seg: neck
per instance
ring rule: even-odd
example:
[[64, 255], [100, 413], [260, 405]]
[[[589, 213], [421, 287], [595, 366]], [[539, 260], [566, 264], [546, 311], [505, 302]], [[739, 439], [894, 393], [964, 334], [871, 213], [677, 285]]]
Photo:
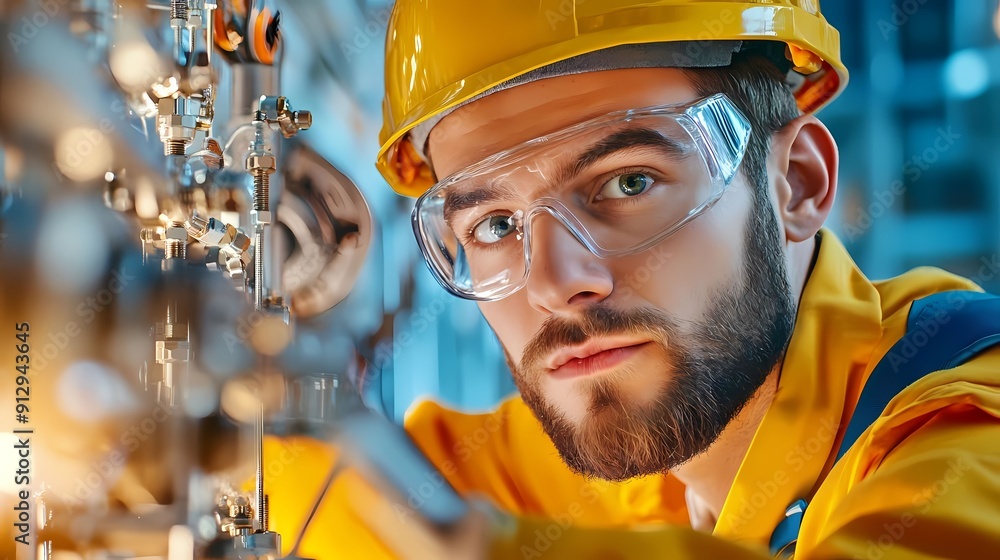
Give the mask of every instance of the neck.
[[707, 508], [714, 518], [718, 518], [726, 498], [732, 486], [743, 459], [746, 455], [757, 429], [775, 394], [781, 364], [779, 363], [772, 371], [747, 404], [726, 427], [715, 442], [707, 450], [671, 472], [687, 486], [689, 493], [694, 493]]
[[[706, 450], [672, 472], [701, 502], [698, 506], [707, 509], [713, 519], [717, 519], [734, 482], [739, 469], [759, 426], [775, 395], [782, 362], [778, 362], [760, 388], [756, 391], [747, 404], [726, 427], [718, 439]], [[798, 243], [786, 243], [785, 251], [787, 259], [790, 283], [795, 301], [799, 300], [814, 263], [814, 256], [819, 252], [815, 236]]]

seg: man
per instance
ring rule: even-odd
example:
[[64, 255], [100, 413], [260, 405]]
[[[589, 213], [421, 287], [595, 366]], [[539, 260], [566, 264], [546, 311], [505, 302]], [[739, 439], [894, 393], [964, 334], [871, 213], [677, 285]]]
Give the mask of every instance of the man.
[[[812, 2], [572, 1], [482, 0], [475, 2], [397, 2], [388, 32], [385, 119], [378, 165], [395, 191], [418, 197], [413, 228], [430, 269], [450, 293], [476, 301], [502, 345], [520, 394], [489, 414], [463, 414], [428, 402], [411, 409], [405, 428], [461, 493], [486, 497], [503, 515], [472, 515], [451, 531], [436, 530], [412, 512], [442, 483], [434, 477], [405, 496], [376, 492], [351, 472], [334, 482], [298, 553], [322, 556], [585, 558], [767, 558], [770, 549], [806, 558], [987, 557], [1000, 547], [1000, 351], [987, 348], [902, 390], [839, 460], [838, 452], [866, 381], [881, 361], [901, 367], [889, 350], [904, 335], [913, 300], [938, 292], [979, 289], [970, 281], [934, 269], [920, 269], [886, 282], [871, 282], [857, 269], [834, 234], [822, 229], [837, 192], [838, 146], [813, 114], [847, 85], [836, 36]], [[269, 488], [307, 494], [321, 483], [333, 452], [308, 446], [327, 461], [304, 462]], [[271, 512], [294, 534], [303, 524], [306, 506], [280, 508], [276, 499]], [[802, 521], [796, 536], [771, 538], [786, 515]], [[807, 499], [805, 516], [788, 505]], [[946, 327], [942, 316], [927, 337]]]

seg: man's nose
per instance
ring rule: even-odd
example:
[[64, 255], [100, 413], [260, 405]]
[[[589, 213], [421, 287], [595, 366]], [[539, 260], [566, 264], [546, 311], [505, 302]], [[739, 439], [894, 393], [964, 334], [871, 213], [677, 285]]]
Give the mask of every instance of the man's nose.
[[589, 251], [562, 222], [552, 215], [543, 212], [534, 217], [529, 225], [531, 237], [531, 263], [525, 287], [529, 304], [537, 310], [546, 314], [579, 312], [588, 305], [602, 301], [611, 294], [614, 284], [613, 278], [605, 260], [598, 257]]

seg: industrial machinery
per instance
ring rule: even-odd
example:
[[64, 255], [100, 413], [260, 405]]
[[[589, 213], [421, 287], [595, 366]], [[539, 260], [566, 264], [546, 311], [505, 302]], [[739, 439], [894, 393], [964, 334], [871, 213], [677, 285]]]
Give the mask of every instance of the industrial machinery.
[[354, 184], [301, 140], [317, 123], [280, 89], [283, 43], [280, 3], [260, 0], [5, 0], [0, 6], [0, 29], [9, 42], [0, 51], [0, 317], [4, 317], [2, 360], [18, 387], [17, 416], [0, 425], [3, 450], [31, 445], [29, 474], [1, 488], [15, 503], [4, 507], [4, 528], [15, 527], [18, 558], [163, 559], [280, 558], [282, 537], [269, 529], [262, 446], [263, 433], [322, 433], [334, 417], [359, 404], [350, 391], [351, 363], [319, 368], [296, 341], [309, 332], [310, 322], [340, 302], [354, 285], [373, 235], [368, 205]]

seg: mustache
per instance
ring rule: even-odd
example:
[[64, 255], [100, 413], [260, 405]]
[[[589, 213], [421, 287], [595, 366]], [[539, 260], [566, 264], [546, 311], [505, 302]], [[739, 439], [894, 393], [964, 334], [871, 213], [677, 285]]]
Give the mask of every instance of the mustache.
[[551, 316], [544, 321], [538, 332], [525, 349], [518, 369], [524, 371], [535, 367], [554, 351], [562, 347], [581, 344], [592, 338], [598, 337], [623, 335], [644, 336], [665, 342], [673, 338], [678, 331], [679, 322], [669, 314], [660, 310], [641, 308], [626, 310], [618, 309], [604, 303], [596, 303], [586, 308], [578, 319], [573, 320], [555, 316]]

